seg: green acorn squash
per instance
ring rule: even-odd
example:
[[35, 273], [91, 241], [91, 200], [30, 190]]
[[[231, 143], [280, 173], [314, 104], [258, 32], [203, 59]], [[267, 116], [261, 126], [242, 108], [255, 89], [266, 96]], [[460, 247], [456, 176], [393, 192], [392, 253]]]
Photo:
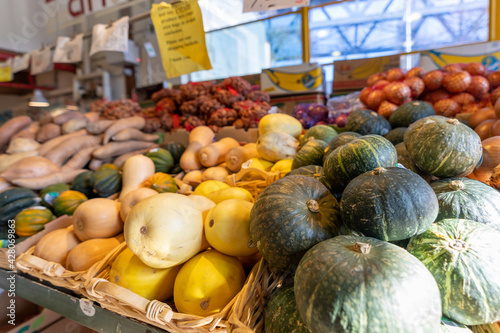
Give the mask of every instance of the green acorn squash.
[[362, 174], [351, 181], [344, 190], [340, 204], [342, 219], [347, 228], [360, 232], [369, 237], [373, 237], [386, 241], [397, 241], [406, 239], [424, 232], [435, 220], [438, 215], [438, 200], [430, 185], [418, 175], [407, 169], [398, 167], [378, 168]]
[[74, 212], [79, 205], [88, 199], [83, 193], [76, 191], [72, 190], [68, 190], [61, 193], [58, 198], [54, 200], [53, 207], [55, 215], [59, 217], [63, 215], [73, 215]]
[[369, 110], [359, 109], [351, 112], [347, 119], [345, 127], [346, 131], [356, 132], [362, 135], [374, 134], [381, 135], [385, 135], [391, 130], [391, 126], [387, 120], [382, 116], [376, 112]]
[[51, 208], [55, 199], [59, 196], [59, 194], [65, 191], [70, 189], [70, 185], [63, 183], [57, 183], [59, 184], [54, 184], [49, 186], [45, 188], [40, 191], [40, 195], [41, 199], [42, 199], [41, 204], [49, 208]]
[[43, 229], [45, 224], [53, 220], [54, 216], [50, 209], [46, 207], [39, 206], [26, 209], [22, 211], [15, 216], [15, 231], [18, 236], [22, 237], [34, 235], [34, 234]]
[[340, 215], [338, 202], [328, 190], [327, 188], [314, 178], [305, 176], [288, 176], [274, 182], [265, 188], [257, 198], [250, 214], [250, 231], [253, 242], [270, 265], [280, 270], [293, 269], [298, 263], [303, 254], [312, 246], [339, 233]]
[[299, 150], [293, 159], [292, 166], [292, 170], [305, 166], [312, 165], [323, 165], [323, 159], [324, 151], [327, 147], [327, 143], [321, 140], [312, 139], [305, 142], [305, 143]]
[[335, 149], [326, 159], [323, 166], [325, 178], [334, 192], [341, 193], [350, 181], [364, 172], [370, 171], [378, 167], [394, 167], [397, 163], [397, 155], [395, 147], [386, 139], [378, 135], [368, 135], [352, 141]]
[[441, 294], [442, 307], [443, 315], [453, 320], [466, 325], [477, 325], [500, 321], [500, 231], [478, 222], [462, 219], [445, 219], [431, 225], [429, 229], [421, 234], [412, 238], [408, 246], [407, 250], [421, 261], [431, 272], [438, 284]]
[[422, 101], [412, 101], [401, 105], [391, 114], [389, 118], [389, 122], [392, 128], [403, 127], [407, 127], [416, 121], [425, 117], [432, 116], [436, 114], [433, 108], [429, 103]]
[[419, 120], [412, 124], [405, 133], [404, 140], [405, 145], [411, 158], [416, 165], [425, 172], [438, 177], [448, 177], [465, 176], [471, 173], [481, 159], [482, 153], [481, 139], [472, 129], [461, 123], [457, 120], [440, 116], [430, 116]]
[[93, 192], [99, 197], [106, 198], [120, 191], [122, 187], [122, 172], [118, 170], [112, 169], [108, 169], [96, 170], [92, 175]]
[[152, 159], [154, 163], [155, 167], [155, 173], [159, 172], [168, 173], [173, 166], [174, 164], [174, 160], [170, 152], [167, 150], [160, 148], [154, 148], [147, 153], [146, 156]]
[[441, 307], [439, 290], [435, 280], [423, 264], [405, 250], [392, 244], [369, 237], [345, 236], [338, 236], [320, 243], [308, 251], [301, 260], [294, 278], [294, 288], [297, 305], [302, 319], [311, 332], [320, 333], [332, 332], [409, 333], [421, 333], [440, 332]]
[[177, 193], [178, 187], [174, 179], [170, 175], [161, 172], [157, 172], [152, 176], [147, 179], [141, 186], [153, 189], [159, 193]]
[[266, 333], [310, 333], [310, 331], [306, 328], [298, 311], [295, 299], [293, 284], [286, 284], [277, 289], [270, 297], [265, 309], [265, 329]]
[[95, 197], [95, 193], [93, 191], [93, 171], [87, 171], [77, 175], [73, 180], [71, 187], [71, 189], [82, 193], [89, 198], [91, 198]]
[[180, 159], [186, 148], [183, 144], [176, 142], [171, 141], [161, 145], [161, 147], [170, 152], [174, 160], [174, 164], [179, 164]]

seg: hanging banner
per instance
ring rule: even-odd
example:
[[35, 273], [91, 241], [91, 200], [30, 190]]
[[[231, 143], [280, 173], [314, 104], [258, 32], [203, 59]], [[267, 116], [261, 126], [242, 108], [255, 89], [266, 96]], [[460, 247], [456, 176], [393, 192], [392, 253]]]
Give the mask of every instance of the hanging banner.
[[12, 58], [12, 68], [11, 66], [12, 73], [16, 73], [21, 71], [26, 70], [29, 68], [31, 56], [28, 52], [26, 54]]
[[243, 12], [261, 11], [282, 9], [296, 7], [303, 7], [309, 5], [309, 0], [244, 0], [243, 5]]
[[208, 55], [205, 40], [205, 33], [203, 27], [203, 22], [200, 8], [196, 0], [188, 0], [170, 4], [163, 2], [159, 4], [153, 4], [151, 12], [151, 17], [156, 33], [164, 68], [167, 78], [178, 77], [178, 76], [202, 70], [207, 70], [212, 68]]
[[58, 37], [53, 57], [53, 63], [77, 63], [82, 61], [83, 39], [83, 34], [77, 34], [74, 38], [66, 37]]
[[5, 61], [0, 63], [0, 82], [9, 82], [13, 80], [13, 74], [11, 69], [12, 59], [13, 58], [10, 58]]
[[34, 50], [31, 55], [32, 59], [31, 64], [31, 75], [36, 75], [53, 70], [52, 56], [51, 47], [46, 47], [41, 50]]
[[126, 16], [109, 25], [103, 24], [98, 24], [93, 27], [91, 50], [90, 51], [90, 56], [102, 51], [109, 51], [128, 52], [129, 19], [130, 17]]

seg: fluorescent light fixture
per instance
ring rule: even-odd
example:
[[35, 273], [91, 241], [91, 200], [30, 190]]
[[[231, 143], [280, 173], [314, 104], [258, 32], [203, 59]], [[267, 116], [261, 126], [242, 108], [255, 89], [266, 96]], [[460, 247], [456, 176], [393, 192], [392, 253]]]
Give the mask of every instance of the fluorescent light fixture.
[[326, 29], [321, 29], [323, 30], [319, 30], [317, 34], [318, 38], [323, 38], [328, 36], [329, 34], [328, 30]]
[[418, 12], [414, 12], [408, 17], [408, 21], [410, 22], [413, 22], [418, 20], [422, 18], [422, 14]]
[[42, 90], [36, 89], [33, 92], [33, 94], [29, 102], [29, 106], [34, 107], [48, 107], [49, 105], [48, 101], [46, 99], [43, 95], [41, 91]]
[[334, 51], [330, 54], [333, 56], [340, 56], [341, 54], [341, 52], [339, 51]]

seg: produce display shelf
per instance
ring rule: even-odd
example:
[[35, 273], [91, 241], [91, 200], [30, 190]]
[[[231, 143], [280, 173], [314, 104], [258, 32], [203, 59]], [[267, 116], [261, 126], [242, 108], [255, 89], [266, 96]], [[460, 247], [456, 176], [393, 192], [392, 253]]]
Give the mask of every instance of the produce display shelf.
[[8, 283], [7, 278], [12, 274], [16, 274], [15, 292], [17, 296], [21, 297], [36, 304], [51, 310], [94, 330], [101, 332], [132, 333], [165, 333], [166, 331], [160, 329], [134, 320], [123, 317], [106, 309], [101, 308], [98, 304], [94, 303], [91, 305], [85, 304], [81, 305], [81, 298], [69, 294], [57, 289], [32, 280], [18, 273], [13, 273], [4, 269], [0, 269], [0, 288], [8, 290]]

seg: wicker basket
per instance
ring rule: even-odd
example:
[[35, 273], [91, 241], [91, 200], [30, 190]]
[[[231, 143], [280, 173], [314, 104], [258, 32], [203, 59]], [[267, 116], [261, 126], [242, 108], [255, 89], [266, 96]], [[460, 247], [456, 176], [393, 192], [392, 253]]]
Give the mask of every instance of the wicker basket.
[[500, 333], [500, 322], [496, 322], [491, 324], [483, 325], [472, 326], [472, 331], [475, 333]]
[[245, 284], [237, 298], [229, 316], [229, 332], [239, 333], [264, 332], [264, 313], [267, 301], [272, 293], [284, 283], [289, 281], [292, 277], [290, 273], [280, 272], [271, 268], [265, 260], [261, 259], [254, 267], [250, 273]]
[[[96, 263], [86, 271], [75, 272], [65, 269], [61, 264], [47, 261], [37, 256], [33, 255], [35, 247], [34, 245], [24, 253], [19, 256], [16, 260], [16, 265], [17, 269], [43, 281], [47, 281], [56, 286], [68, 289], [79, 295], [83, 293], [87, 280], [94, 277], [106, 278], [109, 273], [109, 266], [120, 252], [120, 245], [112, 251], [102, 260]], [[72, 229], [73, 225], [67, 228]]]
[[[178, 313], [173, 310], [173, 305], [155, 300], [150, 301], [138, 295], [131, 291], [110, 282], [105, 277], [95, 277], [88, 279], [83, 295], [91, 300], [99, 303], [102, 307], [126, 317], [133, 318], [142, 321], [173, 333], [205, 333], [212, 332], [217, 333], [228, 332], [228, 324], [225, 319], [228, 315], [233, 305], [241, 293], [237, 294], [229, 304], [218, 314], [206, 317]], [[118, 254], [127, 247], [124, 241], [117, 250]], [[106, 263], [110, 267], [112, 262]]]
[[[271, 172], [267, 172], [260, 169], [254, 168], [247, 168], [242, 170], [237, 173], [229, 175], [226, 179], [227, 184], [232, 187], [240, 187], [245, 189], [249, 191], [255, 199], [266, 187], [281, 177], [281, 173], [279, 171]], [[242, 178], [251, 173], [257, 175], [260, 179], [246, 181]]]

